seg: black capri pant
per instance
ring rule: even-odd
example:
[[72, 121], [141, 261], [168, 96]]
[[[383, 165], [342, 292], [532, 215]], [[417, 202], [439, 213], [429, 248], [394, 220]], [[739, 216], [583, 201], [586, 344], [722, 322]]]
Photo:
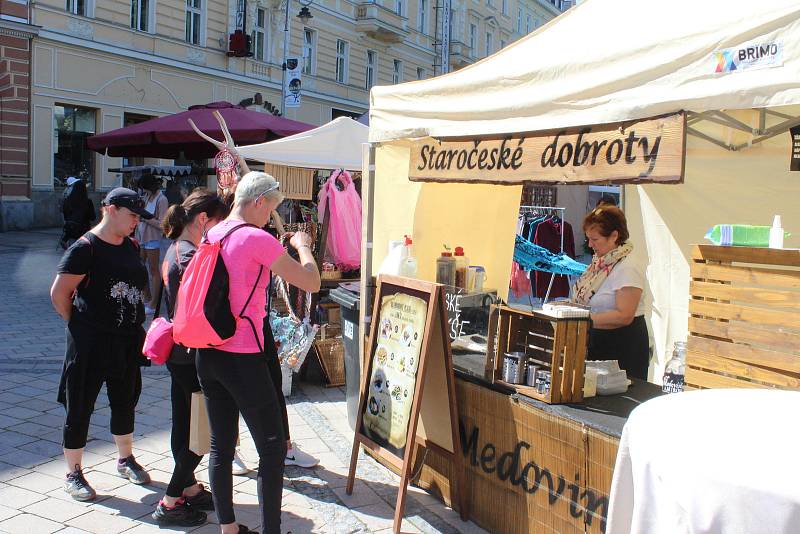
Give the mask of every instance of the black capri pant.
[[637, 316], [630, 325], [615, 329], [605, 330], [592, 328], [589, 333], [587, 360], [617, 360], [621, 369], [626, 370], [628, 377], [633, 377], [647, 381], [649, 362], [649, 340], [646, 322], [643, 316]]
[[77, 321], [71, 321], [66, 328], [66, 350], [58, 397], [58, 401], [66, 407], [66, 417], [63, 429], [63, 447], [69, 449], [80, 449], [86, 445], [90, 420], [100, 388], [105, 382], [111, 411], [110, 430], [112, 434], [121, 436], [133, 433], [136, 407], [142, 388], [140, 364], [142, 360], [142, 347], [144, 332], [140, 328], [133, 332], [105, 332]]

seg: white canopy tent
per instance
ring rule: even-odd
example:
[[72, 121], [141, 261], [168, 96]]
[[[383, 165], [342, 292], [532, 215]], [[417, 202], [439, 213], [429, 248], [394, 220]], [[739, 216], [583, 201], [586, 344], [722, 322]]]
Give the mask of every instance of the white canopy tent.
[[[623, 122], [687, 110], [687, 145], [683, 185], [625, 185], [624, 204], [635, 250], [647, 261], [648, 317], [656, 356], [651, 376], [659, 378], [674, 341], [687, 339], [690, 245], [702, 241], [706, 230], [717, 223], [771, 224], [773, 214], [783, 214], [784, 227], [793, 234], [785, 246], [800, 246], [800, 211], [796, 208], [799, 173], [789, 171], [791, 144], [788, 128], [800, 124], [800, 0], [707, 0], [699, 3], [693, 0], [587, 0], [523, 39], [484, 60], [456, 72], [428, 80], [373, 88], [371, 93], [370, 141], [375, 143], [374, 212], [365, 213], [377, 265], [386, 242], [413, 229], [421, 276], [442, 242], [456, 239], [489, 268], [491, 286], [502, 290], [510, 270], [519, 186], [493, 186], [482, 184], [413, 183], [408, 180], [409, 139], [420, 137], [478, 137]], [[462, 207], [477, 206], [492, 222], [489, 229]]]
[[[440, 137], [525, 132], [626, 121], [684, 110], [699, 112], [710, 110], [764, 108], [800, 103], [800, 7], [798, 0], [705, 0], [587, 0], [533, 33], [480, 62], [450, 74], [423, 81], [372, 88], [370, 111], [370, 140], [374, 142], [422, 136]], [[739, 63], [737, 52], [744, 47], [746, 58]], [[755, 47], [748, 58], [747, 47]]]
[[369, 127], [348, 117], [340, 117], [317, 128], [273, 141], [253, 145], [237, 147], [237, 151], [246, 158], [284, 166], [318, 169], [341, 169], [360, 171], [362, 167], [362, 145], [368, 142]]

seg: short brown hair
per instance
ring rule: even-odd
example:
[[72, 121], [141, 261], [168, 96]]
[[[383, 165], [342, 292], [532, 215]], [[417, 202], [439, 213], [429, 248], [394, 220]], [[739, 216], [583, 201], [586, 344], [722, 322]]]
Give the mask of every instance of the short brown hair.
[[618, 232], [619, 236], [616, 242], [618, 246], [628, 241], [629, 233], [626, 218], [623, 211], [617, 207], [605, 204], [602, 204], [585, 216], [582, 227], [585, 233], [589, 228], [596, 226], [600, 234], [605, 237], [609, 237], [614, 231]]

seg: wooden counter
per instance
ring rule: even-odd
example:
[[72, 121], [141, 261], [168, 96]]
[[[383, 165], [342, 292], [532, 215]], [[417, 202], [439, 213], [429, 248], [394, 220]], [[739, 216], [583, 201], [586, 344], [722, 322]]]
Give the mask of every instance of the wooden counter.
[[[594, 397], [579, 405], [551, 405], [514, 394], [510, 390], [487, 383], [477, 371], [483, 372], [483, 360], [477, 355], [454, 355], [461, 437], [466, 469], [466, 483], [470, 504], [469, 517], [491, 533], [600, 533], [604, 531], [611, 480], [622, 427], [631, 410], [643, 401], [660, 394], [660, 387], [637, 380], [626, 394], [610, 397]], [[448, 461], [432, 450], [422, 454], [425, 463], [415, 484], [441, 498], [449, 506], [451, 502], [451, 467]]]

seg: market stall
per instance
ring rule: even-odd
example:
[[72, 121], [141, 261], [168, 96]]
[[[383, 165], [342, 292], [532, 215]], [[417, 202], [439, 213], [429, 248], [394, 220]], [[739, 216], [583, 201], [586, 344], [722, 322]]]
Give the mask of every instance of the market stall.
[[[442, 244], [463, 247], [472, 262], [486, 268], [485, 288], [493, 288], [502, 300], [507, 298], [523, 182], [570, 184], [625, 184], [624, 204], [632, 229], [632, 238], [648, 266], [649, 319], [655, 356], [650, 375], [658, 374], [674, 341], [686, 339], [691, 249], [712, 225], [725, 222], [769, 224], [774, 214], [782, 214], [785, 228], [800, 229], [796, 186], [789, 170], [791, 147], [789, 128], [800, 124], [800, 6], [792, 0], [773, 0], [756, 6], [743, 1], [715, 1], [698, 4], [685, 0], [670, 3], [588, 0], [534, 33], [473, 66], [426, 81], [372, 89], [370, 115], [370, 163], [376, 171], [365, 174], [363, 272], [376, 275], [390, 241], [411, 233], [421, 279], [434, 281]], [[601, 532], [602, 499], [608, 492], [620, 432], [584, 417], [602, 411], [595, 398], [564, 407], [526, 397], [519, 388], [507, 389], [485, 370], [496, 367], [500, 352], [486, 349], [453, 354], [459, 413], [473, 520], [496, 532]], [[419, 483], [448, 499], [448, 465], [428, 450]], [[655, 386], [635, 381], [627, 396], [652, 397]], [[576, 35], [603, 46], [566, 46]], [[607, 407], [621, 430], [628, 413]], [[369, 299], [370, 277], [362, 277], [362, 298]], [[369, 306], [362, 304], [362, 332], [366, 332]]]

